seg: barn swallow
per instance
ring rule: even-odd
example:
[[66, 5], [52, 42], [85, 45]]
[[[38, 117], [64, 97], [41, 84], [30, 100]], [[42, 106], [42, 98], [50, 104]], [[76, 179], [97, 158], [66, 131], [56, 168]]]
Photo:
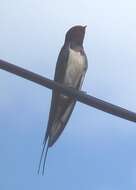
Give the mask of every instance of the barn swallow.
[[[82, 26], [78, 25], [69, 29], [66, 34], [64, 44], [59, 54], [56, 66], [55, 73], [54, 81], [55, 81], [64, 85], [67, 87], [70, 87], [79, 90], [81, 89], [82, 85], [84, 79], [88, 64], [87, 63], [87, 57], [84, 50], [83, 46], [83, 42], [85, 34], [86, 26]], [[43, 158], [43, 163], [42, 174], [44, 174], [44, 170], [46, 158], [47, 156], [48, 148], [52, 147], [63, 131], [67, 123], [74, 108], [76, 101], [76, 100], [72, 98], [62, 94], [58, 91], [57, 90], [53, 90], [52, 95], [51, 106], [49, 114], [49, 118], [47, 128], [44, 139], [42, 152], [41, 155], [38, 172], [39, 173], [41, 165], [42, 160]], [[47, 144], [46, 152], [45, 150], [46, 144]]]

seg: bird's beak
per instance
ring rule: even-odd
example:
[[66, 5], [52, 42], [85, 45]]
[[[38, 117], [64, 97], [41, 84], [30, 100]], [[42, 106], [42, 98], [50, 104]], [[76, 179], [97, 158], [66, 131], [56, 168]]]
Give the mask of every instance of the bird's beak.
[[84, 27], [86, 30], [87, 25], [85, 25]]

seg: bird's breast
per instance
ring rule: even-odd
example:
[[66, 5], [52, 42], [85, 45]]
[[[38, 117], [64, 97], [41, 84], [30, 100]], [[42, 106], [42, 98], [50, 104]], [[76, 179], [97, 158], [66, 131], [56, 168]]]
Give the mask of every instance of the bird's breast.
[[74, 50], [70, 48], [69, 51], [69, 55], [66, 71], [64, 79], [64, 84], [65, 84], [72, 87], [76, 87], [80, 79], [82, 74], [84, 71], [86, 66], [85, 57], [81, 52], [74, 51]]

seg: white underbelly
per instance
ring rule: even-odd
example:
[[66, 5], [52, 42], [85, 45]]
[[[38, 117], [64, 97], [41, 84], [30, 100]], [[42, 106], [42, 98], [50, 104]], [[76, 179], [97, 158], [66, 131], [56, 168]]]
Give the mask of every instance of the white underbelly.
[[83, 72], [84, 72], [85, 66], [85, 56], [84, 56], [79, 52], [73, 51], [75, 50], [70, 49], [68, 62], [66, 71], [64, 80], [64, 84], [65, 84], [72, 87], [76, 87], [80, 79]]

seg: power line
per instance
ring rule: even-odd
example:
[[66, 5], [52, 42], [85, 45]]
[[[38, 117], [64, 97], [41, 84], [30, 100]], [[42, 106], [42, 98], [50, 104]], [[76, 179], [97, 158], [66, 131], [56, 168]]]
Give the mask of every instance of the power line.
[[63, 94], [74, 98], [78, 101], [95, 108], [111, 114], [127, 120], [134, 122], [136, 122], [136, 113], [133, 112], [118, 106], [112, 104], [97, 98], [84, 93], [83, 91], [79, 91], [72, 88], [69, 88], [54, 81], [44, 77], [40, 75], [25, 69], [7, 62], [2, 60], [0, 60], [0, 69], [4, 70], [16, 75], [43, 86], [53, 90], [57, 90], [61, 92]]

